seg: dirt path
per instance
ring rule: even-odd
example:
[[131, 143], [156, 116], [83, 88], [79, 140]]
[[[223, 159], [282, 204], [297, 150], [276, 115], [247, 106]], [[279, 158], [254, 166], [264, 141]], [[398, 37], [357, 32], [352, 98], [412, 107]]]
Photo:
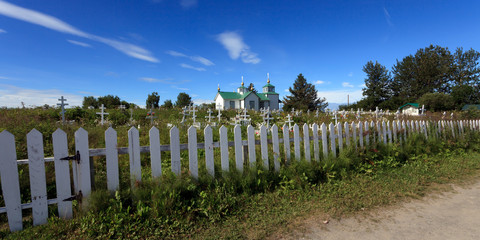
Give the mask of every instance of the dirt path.
[[480, 239], [480, 180], [473, 184], [463, 187], [453, 186], [454, 191], [438, 194], [434, 194], [423, 199], [411, 201], [393, 209], [385, 209], [369, 215], [371, 216], [359, 216], [338, 220], [330, 220], [328, 224], [324, 224], [322, 220], [318, 219], [305, 224], [304, 233], [296, 233], [290, 236], [293, 239], [353, 239], [357, 240], [370, 239], [420, 239], [424, 240], [429, 239], [435, 240], [444, 239]]

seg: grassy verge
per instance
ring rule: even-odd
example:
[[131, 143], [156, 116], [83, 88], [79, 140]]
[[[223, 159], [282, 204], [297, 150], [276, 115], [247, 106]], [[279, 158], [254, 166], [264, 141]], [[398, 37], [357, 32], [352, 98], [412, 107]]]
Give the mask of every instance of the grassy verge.
[[90, 207], [89, 211], [78, 211], [76, 219], [66, 221], [60, 220], [56, 217], [50, 218], [48, 225], [27, 228], [23, 231], [11, 234], [4, 228], [0, 233], [0, 237], [11, 239], [53, 238], [60, 239], [124, 238], [129, 239], [229, 238], [252, 239], [265, 238], [274, 233], [288, 232], [297, 219], [314, 215], [325, 215], [336, 217], [366, 209], [391, 204], [403, 199], [422, 196], [431, 190], [434, 184], [463, 180], [475, 175], [480, 168], [479, 135], [472, 134], [457, 142], [433, 140], [426, 140], [419, 136], [412, 136], [404, 146], [392, 145], [378, 145], [359, 153], [348, 149], [338, 158], [309, 163], [304, 161], [294, 163], [277, 174], [257, 168], [248, 170], [245, 174], [232, 173], [219, 176], [215, 179], [203, 178], [197, 181], [187, 177], [177, 178], [171, 175], [164, 176], [160, 184], [155, 181], [141, 183], [133, 190], [127, 189], [112, 195], [108, 192], [96, 191], [89, 200]]

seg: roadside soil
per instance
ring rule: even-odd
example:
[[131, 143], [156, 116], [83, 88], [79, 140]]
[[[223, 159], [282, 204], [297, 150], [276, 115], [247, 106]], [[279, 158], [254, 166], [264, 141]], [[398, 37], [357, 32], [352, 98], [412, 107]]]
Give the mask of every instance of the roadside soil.
[[476, 179], [468, 184], [453, 185], [439, 193], [432, 193], [420, 199], [415, 199], [408, 202], [386, 208], [380, 208], [375, 210], [362, 212], [350, 217], [339, 219], [331, 219], [327, 216], [316, 216], [297, 222], [294, 231], [282, 236], [278, 236], [273, 238], [294, 239], [319, 239], [323, 240], [334, 239], [353, 239], [357, 240], [372, 239], [419, 239], [426, 240], [453, 239], [457, 240], [466, 239], [480, 239], [480, 178]]

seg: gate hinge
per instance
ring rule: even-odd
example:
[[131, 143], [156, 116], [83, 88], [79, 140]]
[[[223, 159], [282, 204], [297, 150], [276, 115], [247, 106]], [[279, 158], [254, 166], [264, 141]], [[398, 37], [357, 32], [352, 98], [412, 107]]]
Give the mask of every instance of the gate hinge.
[[63, 157], [65, 158], [60, 158], [60, 160], [76, 160], [79, 165], [80, 161], [80, 154], [78, 150], [75, 155], [71, 156]]

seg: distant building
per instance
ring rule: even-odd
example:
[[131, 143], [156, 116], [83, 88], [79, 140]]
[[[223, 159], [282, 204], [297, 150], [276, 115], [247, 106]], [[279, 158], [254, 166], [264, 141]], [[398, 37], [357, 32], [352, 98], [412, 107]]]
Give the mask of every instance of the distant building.
[[244, 87], [243, 76], [241, 86], [237, 88], [237, 92], [221, 92], [218, 86], [218, 91], [214, 99], [216, 105], [216, 109], [226, 110], [227, 109], [249, 109], [258, 110], [261, 108], [270, 108], [270, 110], [275, 110], [279, 109], [279, 94], [275, 92], [275, 86], [271, 84], [269, 78], [267, 80], [267, 84], [262, 87], [262, 93], [256, 93], [251, 90]]
[[419, 115], [419, 104], [417, 103], [407, 103], [398, 108], [403, 114], [408, 115]]

